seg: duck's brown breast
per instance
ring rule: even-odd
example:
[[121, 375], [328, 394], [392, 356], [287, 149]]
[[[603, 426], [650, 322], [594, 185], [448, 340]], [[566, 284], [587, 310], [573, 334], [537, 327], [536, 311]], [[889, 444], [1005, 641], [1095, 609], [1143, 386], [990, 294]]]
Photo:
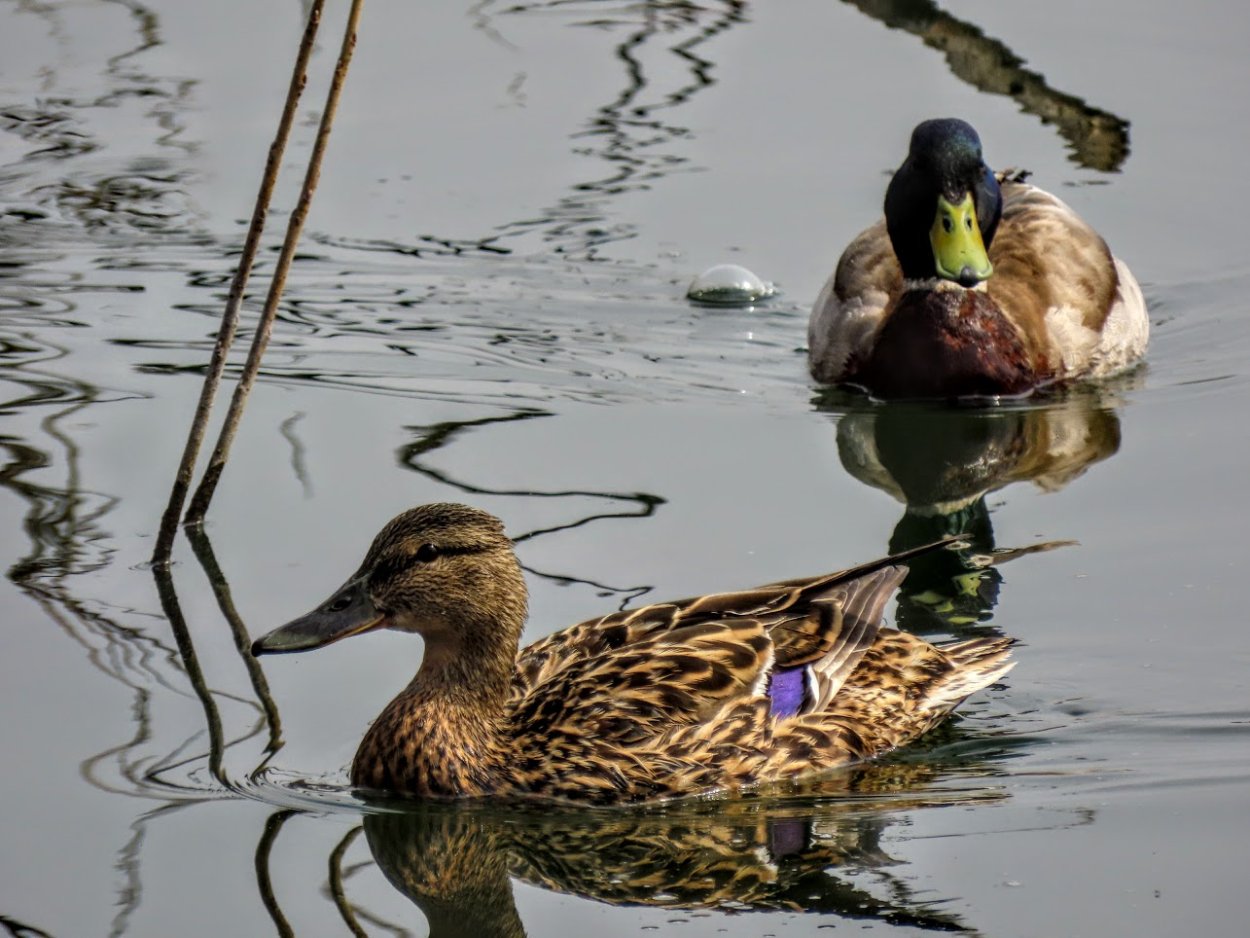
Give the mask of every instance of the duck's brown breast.
[[893, 309], [889, 311], [868, 353], [849, 362], [844, 382], [862, 387], [878, 397], [947, 397], [1019, 395], [1051, 380], [1055, 377], [1043, 351], [1030, 347], [1017, 328], [984, 290], [910, 290], [900, 295]]

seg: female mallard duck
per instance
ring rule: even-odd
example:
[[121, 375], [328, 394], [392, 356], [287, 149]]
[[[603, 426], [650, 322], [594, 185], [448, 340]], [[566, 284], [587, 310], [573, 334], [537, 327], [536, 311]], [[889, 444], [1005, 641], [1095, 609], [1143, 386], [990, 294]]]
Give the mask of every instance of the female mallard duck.
[[853, 239], [815, 302], [808, 333], [811, 375], [819, 381], [856, 386], [877, 397], [948, 397], [1021, 395], [1042, 386], [1076, 379], [1105, 377], [1127, 368], [1144, 354], [1149, 326], [1142, 290], [1128, 268], [1111, 254], [1102, 238], [1059, 199], [1010, 175], [996, 176], [983, 161], [980, 141], [973, 127], [958, 119], [926, 120], [913, 131], [908, 156], [890, 181], [885, 200], [885, 218]]
[[366, 734], [355, 756], [350, 777], [356, 786], [438, 798], [533, 795], [605, 804], [693, 794], [783, 780], [883, 754], [931, 729], [968, 695], [991, 684], [1010, 669], [1008, 638], [981, 638], [939, 646], [881, 626], [882, 608], [905, 574], [899, 562], [934, 545], [823, 576], [613, 613], [547, 636], [517, 654], [527, 611], [527, 592], [519, 564], [499, 519], [465, 505], [433, 504], [403, 512], [381, 529], [357, 572], [320, 607], [257, 640], [253, 654], [304, 651], [345, 637], [384, 627], [421, 634], [426, 645], [421, 666], [411, 683], [388, 705]]

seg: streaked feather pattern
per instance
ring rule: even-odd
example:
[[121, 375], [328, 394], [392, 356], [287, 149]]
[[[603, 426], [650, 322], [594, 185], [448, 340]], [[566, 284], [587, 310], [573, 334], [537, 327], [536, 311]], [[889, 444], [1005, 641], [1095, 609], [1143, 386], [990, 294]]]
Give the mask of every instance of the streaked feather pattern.
[[[552, 634], [517, 652], [525, 613], [524, 582], [512, 548], [496, 518], [463, 506], [431, 505], [401, 514], [379, 535], [357, 574], [322, 607], [257, 641], [256, 652], [301, 650], [379, 626], [419, 632], [426, 638], [425, 659], [414, 681], [392, 701], [367, 733], [353, 764], [354, 783], [429, 797], [531, 795], [599, 803], [635, 802], [782, 781], [877, 756], [910, 741], [941, 721], [964, 698], [1009, 671], [1009, 639], [993, 636], [940, 647], [882, 625], [883, 608], [904, 576], [907, 558], [943, 546], [943, 542], [839, 572], [613, 613]], [[802, 668], [808, 690], [794, 715], [777, 715], [769, 694], [769, 676], [776, 669]], [[356, 609], [368, 624], [328, 624], [336, 607]]]

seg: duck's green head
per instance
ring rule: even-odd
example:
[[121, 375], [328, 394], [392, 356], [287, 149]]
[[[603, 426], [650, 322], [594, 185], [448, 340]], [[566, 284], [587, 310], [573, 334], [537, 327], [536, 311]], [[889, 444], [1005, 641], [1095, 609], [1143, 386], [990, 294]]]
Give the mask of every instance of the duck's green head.
[[463, 653], [475, 646], [508, 646], [518, 638], [525, 619], [526, 588], [510, 539], [505, 535], [501, 521], [484, 511], [458, 504], [430, 504], [411, 509], [392, 519], [376, 536], [358, 570], [319, 607], [258, 639], [251, 650], [257, 655], [312, 650], [346, 637], [382, 628], [420, 633], [426, 639], [426, 656]]
[[936, 119], [923, 122], [913, 130], [908, 156], [892, 179], [885, 198], [885, 213], [889, 237], [906, 279], [915, 280], [942, 278], [970, 287], [989, 278], [993, 269], [987, 253], [1001, 215], [1002, 200], [998, 182], [982, 157], [981, 142], [974, 128], [959, 119]]

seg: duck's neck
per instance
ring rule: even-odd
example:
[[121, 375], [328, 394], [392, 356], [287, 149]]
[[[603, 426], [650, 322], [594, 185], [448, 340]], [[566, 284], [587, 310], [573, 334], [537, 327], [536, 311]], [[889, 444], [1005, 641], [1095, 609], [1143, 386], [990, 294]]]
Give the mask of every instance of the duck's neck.
[[502, 715], [515, 669], [519, 643], [515, 635], [519, 635], [520, 628], [508, 628], [493, 632], [489, 628], [464, 636], [451, 637], [435, 635], [427, 636], [421, 667], [405, 692], [414, 692], [457, 708], [472, 708], [487, 714]]
[[[469, 797], [489, 794], [497, 789], [506, 749], [504, 737], [508, 696], [513, 677], [518, 644], [516, 638], [500, 639], [520, 632], [516, 629], [475, 631], [465, 638], [429, 635], [421, 667], [409, 685], [389, 704], [364, 737], [352, 767], [353, 783], [362, 786], [436, 797]], [[494, 640], [474, 643], [473, 634]]]

